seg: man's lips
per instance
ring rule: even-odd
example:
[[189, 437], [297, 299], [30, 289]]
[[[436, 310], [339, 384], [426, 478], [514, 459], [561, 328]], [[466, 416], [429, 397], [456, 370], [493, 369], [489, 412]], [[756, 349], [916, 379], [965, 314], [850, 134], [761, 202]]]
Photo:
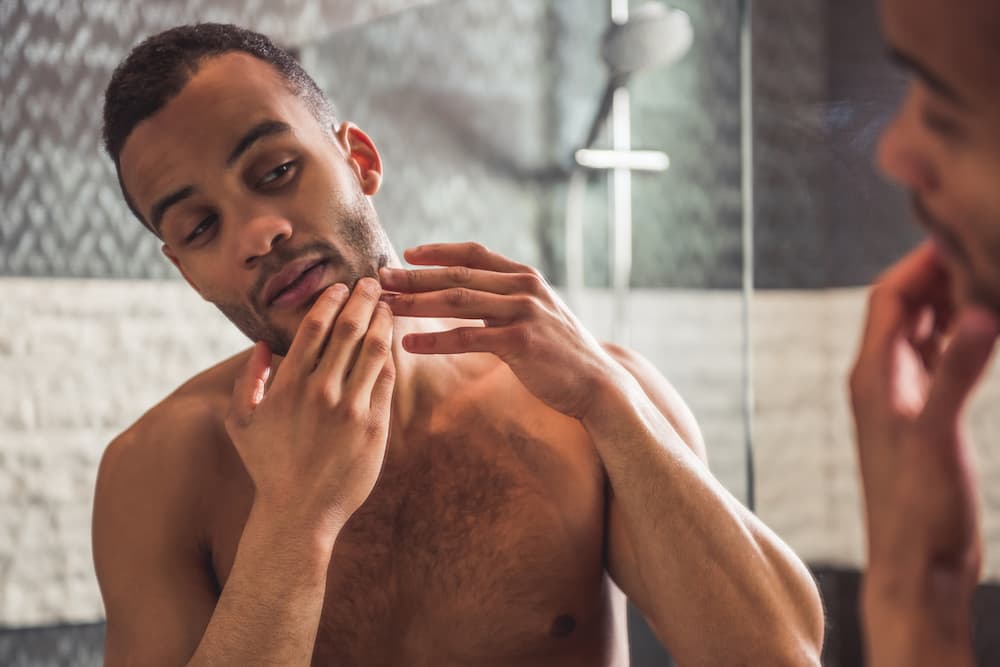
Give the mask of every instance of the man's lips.
[[[309, 258], [294, 261], [268, 280], [263, 291], [265, 308], [277, 305], [287, 305], [292, 302], [296, 302], [311, 295], [314, 290], [318, 288], [318, 283], [327, 264], [326, 260], [319, 258]], [[304, 293], [309, 290], [309, 294]]]

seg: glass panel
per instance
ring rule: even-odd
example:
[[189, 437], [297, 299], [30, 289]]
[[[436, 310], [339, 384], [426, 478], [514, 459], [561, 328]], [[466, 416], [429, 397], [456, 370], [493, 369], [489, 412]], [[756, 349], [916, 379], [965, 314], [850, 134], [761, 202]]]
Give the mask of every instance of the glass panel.
[[[663, 40], [671, 37], [653, 20], [667, 5], [629, 7], [634, 25], [648, 21], [616, 46], [639, 71], [620, 82], [631, 98], [630, 141], [633, 149], [667, 153], [668, 171], [631, 173], [632, 236], [624, 258], [633, 260], [622, 290], [615, 291], [612, 177], [607, 169], [578, 170], [574, 154], [584, 146], [612, 72], [601, 55], [612, 4], [603, 0], [520, 0], [498, 4], [472, 1], [429, 4], [302, 45], [301, 60], [334, 101], [342, 118], [356, 122], [372, 136], [384, 156], [386, 179], [374, 202], [397, 249], [429, 241], [477, 240], [541, 270], [566, 296], [594, 334], [626, 344], [647, 357], [675, 384], [700, 419], [714, 472], [738, 498], [747, 499], [747, 425], [744, 419], [745, 342], [742, 255], [744, 249], [740, 48], [742, 4], [678, 0], [674, 6], [687, 12], [694, 39], [685, 55], [664, 66]], [[567, 188], [575, 171], [581, 180], [582, 286], [567, 271]], [[630, 619], [634, 665], [662, 665], [667, 658], [634, 612]], [[602, 123], [591, 148], [610, 149], [615, 143]]]
[[[299, 51], [304, 64], [333, 99], [342, 118], [357, 122], [371, 135], [383, 154], [387, 176], [375, 204], [397, 249], [428, 241], [476, 240], [537, 267], [557, 286], [566, 286], [566, 204], [575, 151], [583, 146], [609, 80], [609, 68], [602, 58], [602, 42], [610, 21], [610, 3], [596, 0], [520, 0], [496, 6], [473, 1], [428, 4], [304, 44]], [[671, 161], [669, 171], [632, 174], [632, 293], [618, 300], [611, 291], [612, 207], [607, 170], [589, 170], [583, 201], [584, 292], [570, 295], [580, 314], [602, 338], [615, 337], [652, 359], [688, 399], [705, 430], [713, 468], [727, 486], [742, 499], [746, 497], [742, 377], [742, 235], [740, 75], [740, 3], [706, 3], [688, 0], [675, 4], [689, 14], [694, 36], [689, 52], [671, 65], [659, 65], [650, 33], [636, 32], [633, 59], [653, 61], [626, 81], [631, 97], [631, 141], [633, 148], [667, 153]], [[593, 147], [608, 148], [612, 145], [603, 125]], [[633, 19], [643, 16], [638, 4], [632, 3]]]

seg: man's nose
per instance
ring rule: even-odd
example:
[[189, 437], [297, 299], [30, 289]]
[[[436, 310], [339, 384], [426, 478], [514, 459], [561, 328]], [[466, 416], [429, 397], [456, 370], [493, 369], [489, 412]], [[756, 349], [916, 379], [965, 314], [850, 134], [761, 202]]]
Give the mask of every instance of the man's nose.
[[920, 120], [918, 110], [909, 95], [881, 135], [877, 152], [877, 163], [881, 170], [888, 176], [909, 190], [920, 193], [927, 193], [936, 189], [940, 183], [928, 135]]
[[288, 219], [283, 216], [272, 213], [254, 215], [248, 218], [239, 230], [239, 255], [242, 259], [243, 266], [252, 267], [258, 259], [270, 253], [278, 244], [288, 240], [292, 235], [292, 226]]

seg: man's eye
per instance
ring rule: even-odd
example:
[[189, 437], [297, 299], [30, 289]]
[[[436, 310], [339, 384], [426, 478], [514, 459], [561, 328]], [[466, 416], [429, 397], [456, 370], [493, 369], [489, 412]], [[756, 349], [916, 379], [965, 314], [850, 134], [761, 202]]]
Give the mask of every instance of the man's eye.
[[218, 216], [214, 214], [207, 217], [198, 224], [185, 238], [185, 243], [190, 243], [210, 229], [217, 221]]
[[925, 126], [934, 133], [945, 139], [955, 139], [960, 138], [962, 131], [959, 123], [941, 114], [928, 110], [924, 110], [922, 116]]
[[258, 183], [258, 187], [265, 187], [286, 179], [287, 176], [292, 172], [295, 165], [295, 161], [290, 161], [280, 165], [266, 174]]

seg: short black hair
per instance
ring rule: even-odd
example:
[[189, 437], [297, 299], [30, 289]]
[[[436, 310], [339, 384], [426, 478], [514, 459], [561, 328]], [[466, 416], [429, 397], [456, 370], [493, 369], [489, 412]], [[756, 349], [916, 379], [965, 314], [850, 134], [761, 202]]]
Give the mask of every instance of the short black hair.
[[113, 161], [123, 194], [131, 210], [144, 224], [148, 225], [131, 201], [121, 179], [120, 154], [129, 136], [138, 124], [155, 114], [177, 95], [196, 73], [205, 59], [231, 52], [247, 53], [273, 66], [286, 80], [291, 91], [301, 98], [323, 127], [332, 128], [336, 115], [331, 101], [289, 52], [277, 46], [265, 35], [230, 24], [201, 23], [175, 27], [149, 37], [136, 46], [114, 71], [106, 90], [103, 114], [103, 139], [105, 149]]

